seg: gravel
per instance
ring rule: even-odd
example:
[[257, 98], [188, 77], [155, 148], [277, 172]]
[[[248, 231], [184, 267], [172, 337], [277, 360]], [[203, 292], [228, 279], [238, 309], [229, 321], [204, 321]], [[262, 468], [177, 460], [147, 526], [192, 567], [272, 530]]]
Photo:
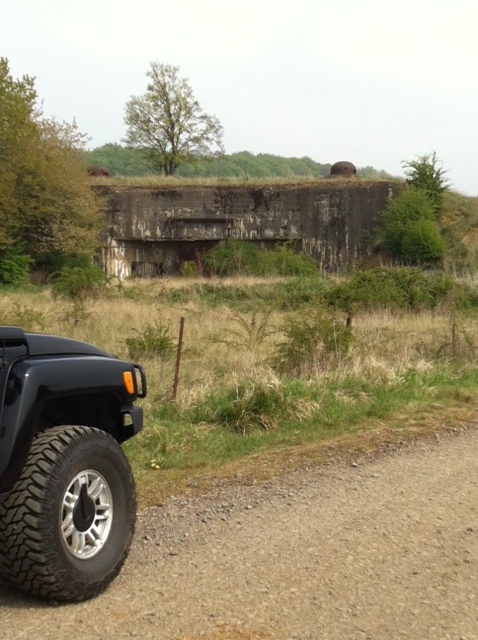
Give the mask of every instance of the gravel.
[[278, 640], [397, 639], [478, 639], [478, 430], [471, 429], [441, 437], [434, 444], [416, 443], [375, 459], [305, 468], [250, 486], [218, 487], [199, 497], [173, 496], [163, 505], [145, 510], [138, 514], [137, 530], [131, 554], [120, 576], [102, 596], [82, 604], [56, 605], [28, 598], [0, 583], [0, 637], [4, 640], [65, 640], [102, 640], [132, 638], [163, 640], [249, 640], [274, 638]]

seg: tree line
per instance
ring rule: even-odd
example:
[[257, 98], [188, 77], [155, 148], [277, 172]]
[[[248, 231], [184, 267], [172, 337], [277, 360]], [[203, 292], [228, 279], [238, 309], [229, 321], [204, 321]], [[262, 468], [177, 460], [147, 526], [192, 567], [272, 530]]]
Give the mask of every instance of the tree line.
[[[248, 151], [243, 151], [234, 153], [221, 155], [213, 160], [201, 158], [196, 158], [192, 161], [177, 168], [176, 175], [183, 178], [255, 179], [266, 178], [323, 178], [330, 175], [331, 163], [318, 163], [309, 157], [285, 157], [264, 153], [254, 154]], [[112, 176], [136, 177], [156, 175], [154, 171], [144, 162], [141, 152], [137, 149], [116, 143], [108, 143], [90, 151], [88, 160], [91, 165], [105, 165]], [[357, 170], [358, 175], [368, 179], [387, 178], [392, 177], [383, 170], [378, 170], [371, 166], [366, 166]]]

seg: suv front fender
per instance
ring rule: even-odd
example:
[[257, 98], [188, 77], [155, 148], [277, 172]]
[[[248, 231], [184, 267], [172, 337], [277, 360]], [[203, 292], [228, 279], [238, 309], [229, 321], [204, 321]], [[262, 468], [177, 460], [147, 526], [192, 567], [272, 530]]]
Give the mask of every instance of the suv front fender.
[[[10, 370], [5, 391], [3, 409], [0, 421], [0, 493], [6, 490], [15, 481], [22, 469], [27, 457], [33, 437], [38, 430], [65, 423], [94, 426], [110, 433], [119, 441], [126, 440], [142, 428], [142, 408], [132, 406], [137, 397], [144, 397], [147, 389], [138, 387], [136, 371], [140, 371], [141, 387], [146, 384], [142, 369], [136, 365], [109, 357], [80, 355], [67, 357], [28, 358], [14, 363]], [[134, 393], [127, 392], [124, 380], [124, 372], [130, 372], [134, 382]], [[52, 411], [59, 403], [62, 408], [61, 412]]]

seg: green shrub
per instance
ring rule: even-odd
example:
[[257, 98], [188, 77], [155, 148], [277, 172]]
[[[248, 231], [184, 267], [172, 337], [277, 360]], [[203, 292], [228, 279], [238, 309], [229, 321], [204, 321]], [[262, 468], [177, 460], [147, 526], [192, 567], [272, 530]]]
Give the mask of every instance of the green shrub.
[[384, 248], [396, 259], [414, 265], [426, 265], [434, 264], [443, 258], [445, 251], [445, 242], [441, 241], [433, 207], [426, 193], [414, 187], [409, 187], [389, 203], [383, 215], [383, 225], [382, 240]]
[[29, 279], [29, 271], [34, 262], [30, 256], [15, 252], [16, 251], [6, 251], [0, 259], [0, 282], [7, 285], [20, 286], [28, 283]]
[[219, 245], [208, 251], [204, 255], [204, 266], [209, 274], [224, 277], [224, 276], [257, 274], [259, 269], [258, 262], [259, 249], [250, 243], [233, 240], [229, 240], [223, 245]]
[[209, 274], [222, 277], [238, 275], [261, 276], [271, 275], [282, 276], [307, 276], [316, 274], [318, 270], [315, 262], [310, 256], [294, 252], [288, 245], [283, 245], [268, 251], [253, 243], [229, 239], [224, 245], [218, 245], [204, 254], [204, 267]]
[[323, 369], [338, 363], [347, 352], [350, 346], [352, 338], [351, 328], [347, 327], [344, 321], [327, 314], [321, 310], [305, 311], [289, 317], [282, 328], [284, 339], [277, 345], [272, 361], [272, 366], [281, 373], [297, 376], [313, 374], [318, 369]]
[[281, 276], [299, 276], [304, 277], [317, 275], [318, 271], [317, 264], [311, 256], [303, 253], [297, 253], [287, 246], [282, 245], [270, 252], [266, 252], [266, 256], [270, 257], [271, 267], [271, 274]]
[[347, 313], [352, 313], [362, 310], [372, 310], [380, 308], [409, 311], [417, 311], [421, 309], [432, 309], [441, 303], [445, 303], [452, 298], [459, 298], [464, 304], [467, 297], [471, 301], [475, 296], [465, 287], [449, 276], [439, 271], [424, 271], [414, 267], [398, 267], [394, 268], [378, 267], [373, 269], [357, 272], [353, 274], [346, 280], [332, 287], [324, 293], [323, 300], [330, 306], [341, 310]]
[[402, 245], [402, 256], [405, 261], [411, 264], [431, 265], [437, 263], [442, 260], [445, 254], [446, 245], [435, 222], [425, 219], [419, 219], [409, 225], [403, 238]]
[[107, 281], [104, 273], [99, 267], [89, 264], [84, 266], [69, 267], [67, 266], [63, 267], [60, 272], [54, 274], [49, 278], [52, 288], [53, 297], [61, 297], [73, 300], [78, 299], [82, 300], [97, 296], [105, 291]]
[[138, 335], [125, 340], [130, 359], [139, 360], [145, 357], [157, 357], [163, 360], [167, 360], [171, 358], [174, 352], [175, 348], [174, 342], [170, 335], [169, 328], [164, 325], [158, 320], [154, 325], [147, 325], [141, 333], [135, 329], [134, 330]]

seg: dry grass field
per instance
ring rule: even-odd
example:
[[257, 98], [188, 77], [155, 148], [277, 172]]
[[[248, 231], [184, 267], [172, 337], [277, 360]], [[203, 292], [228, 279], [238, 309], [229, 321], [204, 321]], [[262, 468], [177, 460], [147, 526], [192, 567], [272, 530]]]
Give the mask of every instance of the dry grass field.
[[[47, 287], [3, 291], [1, 324], [20, 325], [29, 330], [58, 334], [93, 343], [121, 357], [135, 359], [128, 341], [144, 338], [147, 329], [158, 332], [172, 349], [139, 357], [147, 372], [149, 392], [143, 403], [146, 417], [145, 431], [127, 446], [140, 486], [140, 494], [145, 502], [156, 502], [163, 491], [200, 482], [201, 478], [242, 473], [259, 474], [304, 458], [331, 455], [329, 451], [374, 449], [373, 438], [404, 440], [407, 431], [415, 438], [418, 432], [434, 433], [445, 425], [452, 428], [473, 418], [478, 378], [475, 353], [478, 342], [478, 327], [475, 311], [457, 314], [445, 306], [413, 313], [387, 309], [360, 312], [354, 315], [347, 349], [330, 347], [320, 350], [302, 366], [278, 371], [273, 359], [284, 337], [284, 321], [299, 323], [316, 312], [321, 302], [309, 304], [301, 309], [281, 308], [270, 302], [274, 286], [279, 291], [285, 280], [235, 278], [227, 281], [179, 279], [129, 282], [111, 286], [101, 296], [80, 302], [54, 298]], [[172, 396], [180, 318], [184, 318], [184, 338], [176, 400]], [[337, 328], [345, 324], [345, 314], [334, 313]], [[261, 303], [260, 292], [268, 290], [268, 304]], [[318, 335], [317, 344], [325, 339]]]

